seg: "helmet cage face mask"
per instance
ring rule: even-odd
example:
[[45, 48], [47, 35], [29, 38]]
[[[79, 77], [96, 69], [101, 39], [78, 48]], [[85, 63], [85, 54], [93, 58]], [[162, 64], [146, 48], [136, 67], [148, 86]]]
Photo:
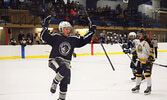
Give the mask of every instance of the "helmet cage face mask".
[[72, 30], [72, 27], [70, 23], [66, 21], [63, 21], [59, 23], [59, 31], [62, 33], [65, 27], [70, 27], [70, 30]]

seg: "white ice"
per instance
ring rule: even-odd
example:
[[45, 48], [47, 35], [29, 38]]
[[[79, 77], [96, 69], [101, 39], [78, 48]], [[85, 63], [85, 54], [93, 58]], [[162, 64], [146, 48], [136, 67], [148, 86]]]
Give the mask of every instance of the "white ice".
[[[100, 56], [80, 56], [76, 58], [73, 58], [71, 65], [72, 65], [72, 73], [71, 84], [69, 85], [69, 89], [67, 95], [67, 100], [167, 100], [167, 68], [154, 65], [152, 75], [152, 91], [151, 95], [144, 95], [143, 91], [146, 89], [146, 81], [142, 81], [140, 92], [135, 94], [130, 91], [135, 86], [135, 82], [129, 79], [133, 76], [130, 67], [129, 68], [130, 61], [127, 55], [109, 55], [110, 58], [116, 70], [114, 72], [104, 54]], [[17, 60], [0, 60], [0, 100], [57, 100], [58, 96], [59, 88], [57, 90], [56, 94], [51, 95], [49, 91], [51, 84], [55, 74], [51, 69], [47, 67], [48, 63], [47, 59], [21, 59]], [[159, 53], [156, 63], [165, 64], [167, 65], [167, 53]]]

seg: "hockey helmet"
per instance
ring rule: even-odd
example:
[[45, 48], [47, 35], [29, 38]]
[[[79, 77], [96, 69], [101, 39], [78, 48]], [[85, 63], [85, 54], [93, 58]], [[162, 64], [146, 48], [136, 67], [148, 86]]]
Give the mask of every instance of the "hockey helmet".
[[59, 31], [62, 32], [64, 31], [62, 30], [66, 27], [70, 27], [71, 31], [72, 29], [72, 28], [71, 24], [67, 21], [63, 21], [59, 23]]
[[142, 29], [138, 31], [137, 34], [142, 33], [144, 35], [146, 35], [146, 31], [143, 29]]
[[143, 37], [139, 39], [147, 39], [146, 31], [143, 29], [139, 30], [137, 33], [139, 38], [139, 34], [142, 34], [143, 36]]
[[135, 38], [136, 37], [136, 33], [134, 32], [130, 32], [128, 36], [128, 37], [133, 36]]

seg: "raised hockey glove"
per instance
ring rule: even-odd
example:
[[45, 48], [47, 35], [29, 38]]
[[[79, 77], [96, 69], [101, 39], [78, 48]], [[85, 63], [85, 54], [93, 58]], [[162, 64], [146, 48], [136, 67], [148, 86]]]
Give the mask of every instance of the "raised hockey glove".
[[89, 27], [89, 31], [90, 31], [94, 32], [96, 29], [96, 25], [91, 25], [93, 26]]
[[49, 24], [51, 20], [51, 15], [48, 15], [47, 17], [43, 19], [42, 23], [41, 23], [43, 28], [46, 28], [47, 27], [48, 29], [49, 25]]

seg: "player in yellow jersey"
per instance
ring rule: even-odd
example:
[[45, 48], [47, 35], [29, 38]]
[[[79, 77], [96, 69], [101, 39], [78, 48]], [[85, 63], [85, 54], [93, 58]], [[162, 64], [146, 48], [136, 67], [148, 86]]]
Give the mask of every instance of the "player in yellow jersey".
[[145, 91], [143, 92], [146, 94], [150, 94], [151, 92], [151, 88], [152, 84], [151, 79], [152, 69], [153, 63], [155, 60], [154, 61], [154, 56], [153, 47], [150, 40], [147, 37], [146, 32], [142, 29], [138, 31], [138, 39], [135, 40], [135, 47], [137, 56], [137, 60], [136, 65], [137, 66], [136, 71], [137, 69], [136, 76], [136, 85], [133, 89], [132, 87], [132, 92], [135, 93], [139, 92], [140, 88], [140, 86], [142, 78], [142, 74], [144, 71], [144, 75], [146, 79], [147, 83], [147, 87]]

